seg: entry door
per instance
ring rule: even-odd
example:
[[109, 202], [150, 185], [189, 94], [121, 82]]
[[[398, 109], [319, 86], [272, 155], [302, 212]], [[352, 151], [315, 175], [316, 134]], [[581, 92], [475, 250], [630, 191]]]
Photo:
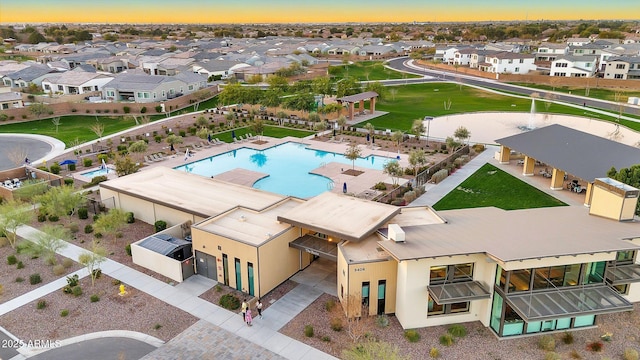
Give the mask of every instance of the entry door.
[[362, 316], [369, 315], [369, 311], [370, 291], [370, 283], [368, 282], [363, 282], [362, 285], [362, 292], [361, 290], [362, 296], [362, 305], [363, 309], [362, 310]]
[[217, 281], [216, 257], [196, 250], [195, 252], [196, 258], [196, 271], [198, 274]]
[[386, 284], [386, 280], [380, 280], [378, 283], [378, 298], [377, 315], [381, 315], [385, 313], [385, 306]]
[[228, 256], [225, 254], [223, 254], [223, 277], [224, 285], [229, 285], [229, 279], [228, 260]]
[[236, 290], [243, 291], [242, 286], [241, 266], [240, 259], [236, 258], [235, 259], [235, 266], [236, 286]]

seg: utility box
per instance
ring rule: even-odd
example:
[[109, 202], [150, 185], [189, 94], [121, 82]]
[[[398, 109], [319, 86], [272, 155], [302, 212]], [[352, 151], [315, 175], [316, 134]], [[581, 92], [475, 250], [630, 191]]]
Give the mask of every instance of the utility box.
[[596, 178], [593, 186], [592, 195], [589, 213], [595, 215], [620, 221], [626, 221], [633, 220], [640, 192], [639, 190], [631, 186], [610, 178]]
[[398, 224], [389, 224], [388, 229], [388, 231], [389, 239], [394, 241], [397, 242], [404, 242], [405, 240], [405, 233], [402, 229]]

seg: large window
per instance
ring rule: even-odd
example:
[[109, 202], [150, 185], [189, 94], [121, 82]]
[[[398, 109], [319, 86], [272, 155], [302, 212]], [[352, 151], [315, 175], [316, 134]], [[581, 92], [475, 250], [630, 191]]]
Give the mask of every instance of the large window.
[[[430, 285], [435, 285], [459, 282], [469, 282], [473, 281], [473, 275], [474, 263], [465, 263], [463, 264], [435, 266], [430, 268], [430, 276], [429, 281]], [[428, 316], [468, 312], [470, 307], [470, 302], [461, 302], [441, 305], [436, 303], [434, 299], [429, 294], [428, 299]]]

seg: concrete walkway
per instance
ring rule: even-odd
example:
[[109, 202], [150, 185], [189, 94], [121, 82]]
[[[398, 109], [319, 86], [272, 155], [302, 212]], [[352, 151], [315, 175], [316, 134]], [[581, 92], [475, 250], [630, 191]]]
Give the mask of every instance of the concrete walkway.
[[[259, 346], [273, 353], [261, 358], [270, 359], [334, 359], [334, 357], [305, 344], [281, 334], [276, 331], [321, 295], [322, 291], [303, 285], [293, 290], [286, 296], [280, 299], [281, 305], [275, 303], [263, 311], [264, 319], [257, 319], [252, 327], [247, 326], [239, 313], [229, 311], [197, 297], [217, 283], [197, 275], [176, 286], [170, 285], [120, 263], [107, 259], [100, 267], [103, 273], [180, 309], [213, 325], [220, 334], [219, 342], [194, 341], [194, 346], [199, 344], [207, 354], [221, 346], [220, 342], [237, 343], [244, 340]], [[0, 315], [62, 288], [66, 283], [67, 278], [63, 277], [8, 302], [0, 305]], [[77, 261], [79, 255], [87, 250], [69, 243], [66, 247], [57, 253]], [[19, 236], [26, 239], [35, 239], [38, 230], [29, 226], [22, 226], [18, 231]], [[251, 358], [246, 347], [236, 347], [237, 353], [226, 353], [220, 358]], [[184, 358], [182, 353], [173, 353], [180, 347], [167, 347], [167, 359]], [[76, 271], [81, 276], [88, 276], [87, 268]], [[28, 353], [18, 350], [22, 354], [13, 358], [22, 360]], [[196, 332], [195, 336], [205, 336]], [[163, 347], [156, 351], [162, 352]], [[264, 350], [258, 349], [261, 354]]]

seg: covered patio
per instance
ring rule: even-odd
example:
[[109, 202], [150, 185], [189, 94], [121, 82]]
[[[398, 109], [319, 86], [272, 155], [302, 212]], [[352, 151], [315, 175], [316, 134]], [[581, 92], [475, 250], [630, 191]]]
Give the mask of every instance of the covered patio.
[[[375, 108], [376, 100], [379, 95], [378, 93], [371, 91], [342, 97], [335, 100], [341, 104], [347, 103], [348, 111], [347, 120], [353, 120], [355, 115], [365, 115], [364, 102], [368, 100], [369, 102], [369, 113], [371, 114], [375, 113]], [[355, 105], [356, 101], [359, 104], [358, 109], [358, 113], [355, 112]]]

